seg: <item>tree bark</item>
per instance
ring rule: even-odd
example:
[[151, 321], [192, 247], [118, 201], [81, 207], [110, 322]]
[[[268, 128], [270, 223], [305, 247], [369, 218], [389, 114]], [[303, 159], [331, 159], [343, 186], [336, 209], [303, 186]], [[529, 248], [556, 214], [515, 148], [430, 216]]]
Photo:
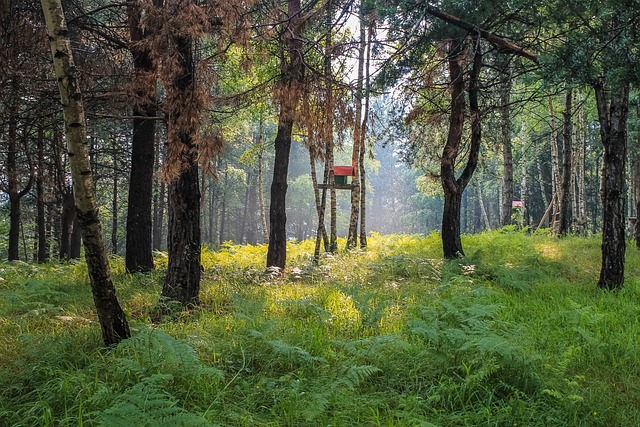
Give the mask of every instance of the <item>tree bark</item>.
[[193, 42], [189, 36], [174, 36], [175, 49], [179, 54], [178, 69], [173, 79], [176, 102], [169, 114], [169, 133], [175, 135], [175, 139], [171, 143], [180, 145], [176, 152], [182, 153], [179, 175], [169, 183], [168, 248], [168, 269], [161, 295], [162, 298], [179, 302], [184, 306], [191, 306], [199, 303], [199, 294], [201, 274], [200, 193], [197, 157], [197, 148], [194, 143], [194, 137], [197, 132], [193, 122], [181, 116], [189, 111], [187, 107], [195, 92], [195, 67], [193, 55]]
[[569, 233], [570, 225], [570, 219], [569, 215], [570, 211], [571, 196], [571, 185], [572, 167], [571, 163], [573, 151], [572, 136], [572, 103], [573, 91], [568, 87], [565, 98], [565, 105], [563, 113], [563, 164], [561, 180], [559, 191], [559, 203], [558, 236], [565, 236]]
[[[159, 251], [163, 249], [163, 230], [165, 201], [165, 185], [164, 181], [155, 180], [155, 193], [153, 197], [153, 213], [152, 236], [152, 250]], [[158, 171], [160, 168], [162, 153], [160, 147], [159, 138], [156, 137], [154, 143], [156, 145], [154, 159], [154, 171]]]
[[[154, 66], [148, 47], [142, 45], [143, 40], [149, 36], [149, 30], [141, 29], [140, 18], [142, 13], [137, 2], [131, 0], [128, 4], [129, 23], [131, 42], [129, 49], [132, 53], [134, 70], [137, 78], [142, 80], [136, 94], [136, 100], [133, 104], [133, 123], [131, 165], [128, 199], [125, 265], [128, 272], [145, 272], [153, 270], [152, 244], [152, 213], [155, 131], [155, 86]], [[151, 85], [145, 80], [153, 80]], [[153, 2], [157, 6], [158, 0]]]
[[[180, 302], [184, 306], [191, 306], [198, 303], [201, 273], [200, 255], [201, 251], [200, 218], [200, 194], [197, 163], [193, 157], [191, 164], [183, 170], [177, 178], [169, 184], [168, 247], [168, 268], [161, 296], [167, 299]], [[188, 135], [183, 135], [183, 143], [188, 146], [192, 145]]]
[[578, 117], [578, 128], [576, 134], [577, 138], [576, 159], [576, 167], [577, 171], [576, 175], [577, 197], [577, 208], [578, 212], [577, 219], [577, 231], [580, 235], [585, 236], [587, 232], [586, 201], [585, 176], [586, 139], [586, 127], [584, 117], [584, 106], [582, 100], [582, 96], [579, 92], [578, 97], [579, 104]]
[[259, 128], [259, 142], [260, 146], [258, 154], [258, 197], [261, 227], [263, 236], [263, 243], [269, 243], [269, 232], [267, 222], [266, 207], [264, 195], [263, 168], [263, 163], [264, 151], [262, 130], [263, 124], [261, 117]]
[[44, 143], [44, 127], [38, 127], [37, 154], [37, 168], [36, 183], [37, 235], [38, 242], [37, 263], [46, 263], [49, 258], [49, 251], [47, 238], [45, 200], [45, 166]]
[[505, 61], [504, 70], [505, 75], [500, 83], [500, 98], [501, 102], [500, 109], [501, 128], [502, 136], [503, 172], [502, 195], [501, 218], [501, 225], [504, 226], [510, 225], [512, 220], [512, 202], [514, 198], [513, 165], [513, 149], [511, 139], [512, 134], [511, 129], [510, 106], [509, 107], [511, 87], [512, 84], [510, 72], [508, 68], [508, 62]]
[[324, 168], [323, 181], [323, 186], [322, 191], [319, 191], [317, 176], [315, 155], [314, 157], [313, 152], [310, 148], [309, 152], [310, 154], [310, 160], [311, 174], [317, 217], [318, 215], [318, 225], [316, 231], [316, 237], [314, 251], [314, 261], [316, 264], [319, 262], [321, 242], [324, 240], [325, 246], [328, 238], [325, 225], [326, 197], [327, 167]]
[[283, 33], [282, 47], [286, 51], [281, 66], [281, 83], [287, 99], [281, 98], [277, 132], [275, 140], [275, 157], [273, 177], [271, 188], [270, 223], [270, 232], [266, 266], [273, 267], [283, 270], [286, 264], [286, 200], [288, 168], [294, 119], [304, 78], [304, 68], [301, 32], [303, 23], [300, 16], [301, 8], [300, 0], [288, 0], [288, 20], [287, 27]]
[[346, 247], [348, 250], [357, 247], [359, 218], [360, 212], [360, 198], [361, 194], [360, 177], [360, 169], [359, 165], [362, 139], [362, 112], [364, 71], [364, 67], [366, 47], [366, 26], [364, 21], [363, 6], [361, 2], [359, 9], [359, 37], [360, 37], [358, 49], [357, 81], [355, 97], [355, 112], [352, 157], [351, 156], [353, 171], [351, 194], [351, 203], [350, 216]]
[[368, 24], [367, 49], [365, 63], [365, 81], [364, 94], [363, 119], [361, 128], [360, 155], [359, 165], [360, 171], [360, 190], [361, 194], [360, 199], [360, 246], [362, 250], [367, 247], [366, 210], [366, 171], [365, 167], [366, 139], [368, 129], [370, 100], [370, 88], [371, 90], [370, 77], [371, 48], [374, 29], [374, 22]]
[[124, 313], [117, 300], [115, 288], [113, 284], [102, 234], [93, 180], [86, 143], [87, 138], [84, 111], [81, 94], [76, 75], [68, 33], [60, 0], [42, 0], [42, 7], [44, 12], [54, 66], [63, 108], [67, 141], [67, 148], [70, 160], [76, 207], [82, 229], [86, 260], [94, 299], [105, 345], [114, 345], [131, 335]]
[[118, 183], [117, 164], [117, 160], [115, 139], [114, 137], [113, 152], [112, 154], [113, 158], [113, 171], [112, 194], [112, 215], [111, 238], [111, 250], [112, 254], [118, 254], [118, 238], [117, 234], [118, 230]]
[[602, 263], [598, 287], [611, 290], [622, 288], [624, 281], [625, 251], [626, 247], [625, 234], [625, 189], [625, 174], [627, 123], [629, 88], [628, 82], [621, 88], [613, 92], [609, 100], [606, 96], [604, 82], [600, 81], [593, 85], [595, 91], [602, 142], [604, 146], [603, 203], [602, 254]]
[[10, 208], [10, 220], [8, 250], [8, 261], [19, 260], [19, 248], [21, 217], [21, 200], [31, 189], [34, 178], [34, 168], [29, 158], [30, 174], [27, 185], [21, 190], [19, 188], [18, 167], [17, 163], [18, 143], [17, 121], [18, 119], [18, 80], [12, 78], [13, 92], [13, 105], [11, 108], [11, 116], [9, 120], [6, 174], [7, 184], [2, 186], [2, 190], [8, 195]]
[[73, 221], [71, 234], [70, 243], [69, 255], [70, 259], [80, 259], [81, 254], [82, 238], [82, 234], [81, 230], [82, 226], [79, 219], [77, 211]]
[[225, 164], [224, 183], [222, 191], [220, 196], [221, 202], [220, 215], [218, 237], [218, 241], [217, 243], [219, 247], [224, 243], [225, 239], [224, 238], [226, 230], [227, 208], [227, 199], [228, 177], [228, 170]]
[[[636, 154], [635, 184], [636, 200], [636, 223], [634, 237], [636, 248], [640, 248], [640, 226], [639, 222], [640, 218], [640, 154]], [[640, 132], [637, 137], [637, 148], [640, 148]], [[640, 105], [637, 108], [637, 115], [640, 119]]]
[[550, 140], [552, 164], [552, 194], [557, 196], [552, 198], [553, 204], [551, 213], [550, 224], [553, 234], [557, 235], [559, 226], [558, 218], [559, 214], [559, 201], [561, 197], [560, 193], [561, 189], [561, 179], [559, 161], [558, 135], [557, 133], [555, 119], [555, 110], [553, 104], [552, 96], [548, 96], [551, 132], [550, 133]]
[[270, 217], [270, 231], [267, 258], [267, 267], [276, 267], [280, 269], [284, 269], [286, 264], [286, 200], [288, 167], [291, 143], [293, 120], [282, 116], [281, 111], [278, 125], [278, 129], [275, 141], [275, 159], [273, 179], [271, 187]]
[[442, 224], [442, 239], [444, 256], [448, 259], [453, 259], [464, 255], [460, 233], [460, 219], [462, 194], [470, 180], [476, 168], [480, 149], [481, 133], [478, 100], [478, 81], [481, 65], [481, 55], [478, 44], [474, 43], [475, 50], [473, 58], [473, 65], [469, 80], [469, 103], [471, 127], [471, 143], [466, 165], [459, 178], [455, 178], [455, 167], [461, 144], [465, 113], [465, 89], [463, 64], [464, 42], [460, 40], [450, 40], [448, 59], [450, 77], [451, 111], [448, 136], [441, 159], [441, 177], [444, 193], [444, 208]]

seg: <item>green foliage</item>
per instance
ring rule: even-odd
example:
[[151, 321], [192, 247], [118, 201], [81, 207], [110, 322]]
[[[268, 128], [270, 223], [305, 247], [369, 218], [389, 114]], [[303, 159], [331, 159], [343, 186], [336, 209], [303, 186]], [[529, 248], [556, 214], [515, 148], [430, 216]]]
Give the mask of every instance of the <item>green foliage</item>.
[[162, 271], [147, 275], [123, 274], [119, 257], [112, 259], [118, 293], [132, 321], [134, 336], [113, 349], [103, 350], [82, 265], [34, 265], [15, 263], [0, 265], [0, 333], [4, 336], [0, 354], [0, 424], [15, 426], [208, 425], [261, 426], [387, 425], [392, 426], [515, 426], [602, 426], [639, 424], [637, 383], [640, 373], [637, 345], [640, 324], [635, 321], [640, 300], [640, 252], [629, 246], [626, 288], [616, 293], [600, 292], [595, 286], [600, 244], [596, 238], [556, 238], [505, 229], [462, 238], [470, 256], [454, 261], [442, 261], [439, 236], [371, 236], [367, 250], [325, 256], [318, 267], [312, 261], [313, 241], [289, 245], [291, 266], [284, 276], [273, 277], [264, 271], [265, 246], [226, 245], [219, 251], [203, 251], [202, 305], [152, 326], [148, 320], [160, 292]]

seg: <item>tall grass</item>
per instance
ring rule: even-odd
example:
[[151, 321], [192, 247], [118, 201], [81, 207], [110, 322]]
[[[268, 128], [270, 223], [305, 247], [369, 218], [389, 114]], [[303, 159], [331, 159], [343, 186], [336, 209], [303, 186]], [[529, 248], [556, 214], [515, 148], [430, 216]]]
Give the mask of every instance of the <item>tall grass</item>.
[[149, 319], [160, 292], [166, 261], [157, 253], [158, 271], [148, 275], [126, 275], [121, 258], [111, 259], [118, 293], [132, 324], [134, 336], [114, 349], [102, 349], [84, 265], [34, 265], [18, 263], [0, 264], [0, 425], [15, 426], [556, 426], [640, 426], [640, 358], [638, 354], [640, 290], [640, 252], [628, 247], [626, 288], [618, 292], [602, 292], [595, 287], [599, 269], [599, 240], [573, 237], [564, 239], [501, 231], [463, 237], [468, 256], [454, 261], [443, 261], [438, 236], [371, 236], [367, 250], [324, 256], [318, 266], [312, 262], [313, 241], [289, 245], [289, 269], [283, 277], [264, 272], [265, 246], [228, 246], [218, 252], [203, 252], [202, 306], [153, 325]]

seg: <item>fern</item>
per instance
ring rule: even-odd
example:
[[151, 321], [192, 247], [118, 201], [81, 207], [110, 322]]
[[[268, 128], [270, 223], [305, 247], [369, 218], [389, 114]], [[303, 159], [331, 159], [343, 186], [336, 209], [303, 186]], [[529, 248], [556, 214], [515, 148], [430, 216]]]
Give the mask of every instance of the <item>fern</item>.
[[207, 420], [186, 410], [178, 405], [178, 400], [172, 397], [164, 388], [164, 384], [172, 379], [172, 375], [156, 374], [144, 379], [139, 383], [128, 389], [118, 397], [116, 404], [105, 410], [100, 418], [100, 426], [109, 427], [129, 427], [134, 425], [138, 427], [206, 427], [213, 426]]
[[352, 390], [353, 390], [374, 375], [382, 371], [381, 369], [375, 366], [371, 365], [361, 365], [357, 366], [350, 366], [344, 370], [340, 379], [339, 380], [339, 384], [343, 385]]
[[171, 374], [178, 378], [206, 376], [209, 380], [222, 378], [222, 372], [212, 367], [206, 367], [201, 364], [194, 348], [187, 344], [158, 329], [145, 329], [129, 339], [122, 342], [114, 353], [116, 367], [122, 372], [132, 372], [141, 377], [147, 375], [159, 373], [166, 374]]
[[282, 356], [291, 361], [298, 363], [327, 363], [324, 358], [312, 355], [300, 347], [289, 344], [279, 340], [269, 340], [267, 342], [275, 353]]

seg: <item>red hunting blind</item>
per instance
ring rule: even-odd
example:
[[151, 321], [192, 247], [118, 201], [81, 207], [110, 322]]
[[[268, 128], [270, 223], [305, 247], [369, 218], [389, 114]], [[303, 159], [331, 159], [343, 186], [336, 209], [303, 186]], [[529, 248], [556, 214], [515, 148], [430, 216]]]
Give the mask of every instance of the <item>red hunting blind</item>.
[[352, 189], [352, 179], [355, 175], [355, 170], [353, 166], [334, 166], [334, 176], [335, 188], [340, 189]]
[[[334, 189], [354, 189], [353, 179], [352, 179], [355, 175], [355, 166], [334, 166]], [[331, 185], [325, 184], [318, 184], [318, 188], [329, 189]]]

